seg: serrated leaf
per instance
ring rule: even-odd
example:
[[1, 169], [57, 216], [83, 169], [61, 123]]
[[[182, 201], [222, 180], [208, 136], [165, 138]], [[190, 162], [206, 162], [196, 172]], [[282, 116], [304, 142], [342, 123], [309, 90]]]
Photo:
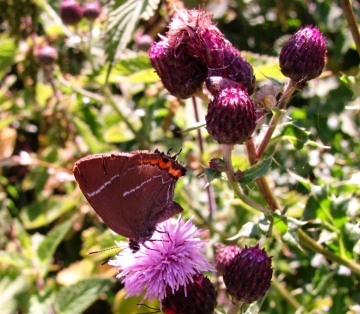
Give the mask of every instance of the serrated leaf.
[[107, 82], [113, 65], [113, 61], [116, 55], [123, 52], [130, 40], [141, 17], [149, 18], [157, 7], [158, 3], [158, 0], [128, 0], [118, 7], [113, 9], [108, 16], [107, 33], [109, 35], [109, 39], [107, 43], [107, 47], [106, 51], [108, 56], [107, 61], [109, 65], [106, 77], [106, 82]]
[[298, 175], [291, 171], [292, 170], [287, 169], [287, 171], [290, 175], [290, 176], [294, 178], [300, 183], [307, 189], [310, 190], [311, 188], [311, 182], [309, 180], [302, 177]]
[[266, 159], [261, 159], [256, 165], [249, 168], [244, 171], [244, 175], [240, 180], [239, 182], [244, 185], [248, 184], [257, 179], [267, 174], [268, 171], [272, 161], [272, 158], [264, 158]]
[[104, 293], [110, 286], [111, 280], [103, 278], [91, 278], [80, 281], [73, 285], [61, 288], [56, 298], [54, 305], [57, 313], [68, 314], [81, 314], [85, 310], [93, 303], [97, 300], [99, 294]]
[[303, 250], [299, 243], [299, 240], [297, 232], [300, 227], [306, 224], [307, 224], [307, 222], [298, 220], [292, 217], [288, 217], [287, 220], [287, 228], [288, 228], [286, 232], [283, 236], [282, 238], [285, 242], [294, 246], [295, 246], [301, 250]]
[[275, 229], [279, 231], [279, 232], [282, 236], [287, 232], [288, 228], [288, 219], [287, 217], [282, 215], [276, 211], [275, 211], [273, 215], [274, 227]]
[[237, 239], [241, 237], [252, 238], [258, 239], [260, 236], [260, 232], [259, 232], [257, 224], [250, 222], [246, 222], [248, 223], [245, 223], [236, 235], [228, 239], [229, 240], [233, 240]]
[[282, 140], [286, 140], [292, 143], [297, 150], [298, 150], [302, 149], [305, 144], [309, 141], [309, 138], [310, 132], [306, 131], [305, 129], [295, 125], [294, 122], [289, 122], [281, 124], [277, 127], [272, 138], [270, 142]]
[[5, 263], [9, 265], [12, 265], [20, 269], [23, 269], [32, 268], [32, 263], [30, 259], [25, 256], [21, 253], [15, 252], [9, 252], [2, 250], [0, 250], [0, 262]]
[[69, 230], [73, 223], [74, 218], [62, 224], [57, 226], [47, 234], [45, 239], [39, 246], [37, 250], [38, 256], [39, 261], [41, 265], [41, 274], [44, 278], [48, 271], [52, 257], [57, 247], [63, 239]]
[[213, 170], [209, 168], [205, 168], [205, 175], [207, 179], [208, 184], [209, 183], [216, 179], [217, 179], [221, 178], [222, 174], [223, 173], [219, 172]]

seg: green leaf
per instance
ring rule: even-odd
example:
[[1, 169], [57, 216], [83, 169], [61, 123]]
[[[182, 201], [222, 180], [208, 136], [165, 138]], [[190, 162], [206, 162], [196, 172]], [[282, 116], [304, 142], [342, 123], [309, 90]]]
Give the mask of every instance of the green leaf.
[[253, 238], [258, 239], [260, 236], [260, 232], [257, 224], [250, 222], [246, 222], [248, 223], [245, 223], [237, 234], [229, 239], [230, 240], [234, 240], [243, 237], [249, 238]]
[[28, 280], [21, 271], [14, 272], [7, 269], [2, 269], [0, 275], [0, 295], [1, 313], [17, 313], [20, 306], [25, 313], [26, 311], [26, 293], [29, 289], [29, 284]]
[[273, 141], [277, 142], [280, 140], [286, 140], [292, 143], [297, 150], [298, 150], [302, 149], [305, 144], [309, 141], [309, 138], [310, 132], [306, 131], [305, 129], [295, 125], [294, 122], [288, 122], [282, 124], [277, 127], [272, 138], [270, 142], [274, 142]]
[[38, 256], [41, 266], [41, 274], [43, 278], [46, 275], [51, 262], [52, 257], [57, 247], [63, 239], [69, 230], [73, 223], [74, 218], [62, 224], [57, 226], [47, 234], [45, 239], [43, 241], [39, 246], [37, 250]]
[[239, 182], [243, 185], [248, 184], [257, 179], [267, 174], [268, 171], [272, 161], [272, 158], [266, 158], [259, 161], [256, 165], [249, 168], [244, 171], [244, 175], [240, 180]]
[[76, 127], [88, 146], [89, 146], [91, 153], [98, 153], [102, 152], [105, 148], [105, 147], [93, 133], [90, 126], [84, 123], [85, 122], [81, 120], [77, 117], [74, 117], [72, 121], [73, 121]]
[[111, 280], [103, 278], [91, 278], [82, 280], [73, 285], [61, 288], [56, 298], [55, 303], [55, 308], [57, 313], [66, 314], [81, 314], [85, 310], [93, 303], [97, 300], [98, 296], [108, 290], [111, 284]]
[[74, 200], [72, 196], [68, 195], [69, 196], [55, 196], [38, 201], [23, 209], [20, 216], [24, 225], [27, 229], [33, 229], [45, 226], [57, 219], [70, 210], [74, 209], [75, 205]]
[[32, 263], [30, 259], [26, 257], [23, 253], [15, 252], [10, 252], [2, 250], [0, 250], [0, 262], [5, 263], [9, 265], [12, 265], [20, 269], [28, 269], [32, 268]]
[[287, 232], [288, 228], [288, 219], [287, 217], [282, 215], [279, 211], [275, 211], [273, 214], [273, 218], [274, 224], [275, 229], [279, 231], [279, 232], [282, 236]]
[[282, 238], [285, 242], [294, 246], [295, 246], [301, 250], [302, 250], [301, 246], [300, 245], [298, 236], [297, 232], [300, 227], [308, 223], [307, 222], [301, 221], [291, 217], [287, 217], [287, 230], [285, 234], [284, 234]]
[[109, 37], [106, 51], [108, 56], [106, 60], [110, 63], [106, 77], [106, 82], [108, 81], [115, 56], [122, 53], [131, 39], [137, 25], [142, 17], [146, 19], [153, 15], [154, 11], [158, 7], [159, 0], [128, 0], [118, 7], [113, 9], [108, 16], [107, 33]]
[[48, 290], [45, 294], [40, 294], [40, 292], [36, 292], [31, 295], [29, 302], [29, 308], [28, 313], [31, 314], [47, 314], [52, 312], [52, 290]]
[[2, 78], [7, 71], [12, 65], [14, 59], [17, 54], [17, 46], [14, 41], [10, 38], [6, 36], [6, 33], [4, 33], [0, 35], [0, 77]]
[[205, 175], [207, 179], [208, 184], [209, 183], [216, 179], [217, 179], [221, 178], [222, 174], [221, 172], [215, 171], [210, 168], [205, 168]]

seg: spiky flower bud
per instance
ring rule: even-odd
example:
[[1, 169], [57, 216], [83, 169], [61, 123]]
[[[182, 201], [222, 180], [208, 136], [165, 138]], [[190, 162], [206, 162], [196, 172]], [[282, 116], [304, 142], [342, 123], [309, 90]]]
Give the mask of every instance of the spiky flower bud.
[[60, 9], [60, 17], [64, 24], [69, 25], [75, 25], [81, 20], [83, 16], [83, 12], [82, 8], [77, 1], [73, 0], [64, 0], [61, 2]]
[[226, 245], [219, 243], [215, 245], [215, 268], [221, 276], [224, 272], [225, 268], [233, 259], [237, 254], [241, 252], [241, 248], [235, 245]]
[[177, 291], [171, 291], [171, 287], [167, 292], [167, 296], [162, 301], [162, 309], [164, 313], [169, 314], [188, 314], [192, 313], [211, 314], [213, 313], [217, 303], [216, 300], [216, 293], [215, 289], [208, 278], [200, 273], [193, 276], [193, 282], [186, 284], [186, 295], [184, 290], [184, 286], [180, 286]]
[[249, 95], [254, 91], [255, 83], [255, 77], [253, 73], [253, 69], [249, 63], [241, 56], [240, 52], [227, 41], [223, 36], [212, 30], [208, 30], [202, 33], [202, 38], [204, 49], [199, 52], [209, 70], [209, 76], [228, 78], [228, 79], [241, 84], [246, 88]]
[[51, 66], [56, 62], [58, 58], [58, 54], [56, 49], [54, 47], [50, 46], [45, 46], [41, 48], [40, 48], [37, 55], [37, 59], [40, 64], [41, 65], [45, 67]]
[[88, 19], [89, 21], [93, 21], [100, 15], [101, 11], [101, 6], [99, 2], [97, 1], [93, 1], [95, 2], [86, 2], [83, 8], [83, 14], [84, 18]]
[[154, 43], [149, 51], [149, 57], [152, 65], [156, 71], [165, 87], [171, 94], [181, 99], [185, 99], [190, 97], [202, 90], [202, 85], [207, 76], [207, 70], [204, 64], [198, 62], [198, 60], [187, 54], [182, 54], [178, 56], [174, 53], [174, 50], [170, 48], [167, 39], [163, 38], [161, 42]]
[[209, 168], [214, 171], [218, 172], [222, 172], [226, 170], [226, 165], [223, 159], [218, 158], [214, 158], [210, 160], [209, 164]]
[[269, 257], [264, 249], [260, 250], [258, 244], [256, 246], [248, 248], [249, 247], [244, 248], [241, 252], [237, 254], [229, 264], [225, 268], [223, 277], [228, 293], [240, 301], [247, 303], [251, 303], [263, 297], [270, 287], [270, 284], [272, 276], [271, 257]]
[[256, 120], [254, 104], [249, 97], [248, 93], [240, 88], [227, 87], [217, 94], [209, 105], [206, 117], [206, 128], [210, 135], [221, 144], [240, 144], [249, 139], [254, 131], [256, 126]]
[[326, 41], [324, 37], [317, 27], [308, 26], [301, 29], [291, 37], [281, 50], [279, 58], [281, 72], [286, 76], [296, 82], [304, 81], [306, 82], [319, 76], [324, 68], [326, 56]]

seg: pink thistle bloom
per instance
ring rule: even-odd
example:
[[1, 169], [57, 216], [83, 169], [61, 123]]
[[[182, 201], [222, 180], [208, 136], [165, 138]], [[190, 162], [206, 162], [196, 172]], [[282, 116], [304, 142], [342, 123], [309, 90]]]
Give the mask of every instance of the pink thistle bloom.
[[[175, 223], [168, 220], [163, 223], [159, 224], [151, 240], [146, 242], [146, 246], [141, 246], [140, 252], [132, 253], [123, 251], [108, 262], [111, 265], [119, 267], [119, 273], [116, 278], [123, 278], [122, 282], [125, 286], [127, 297], [141, 295], [145, 290], [145, 293], [142, 301], [146, 299], [150, 301], [157, 298], [161, 301], [167, 296], [167, 288], [173, 293], [183, 286], [186, 296], [186, 285], [193, 282], [193, 276], [203, 271], [215, 271], [214, 267], [207, 261], [204, 255], [206, 241], [200, 239], [199, 236], [204, 232], [192, 224], [192, 218], [186, 222], [180, 217]], [[123, 247], [123, 244], [117, 243], [118, 245]]]

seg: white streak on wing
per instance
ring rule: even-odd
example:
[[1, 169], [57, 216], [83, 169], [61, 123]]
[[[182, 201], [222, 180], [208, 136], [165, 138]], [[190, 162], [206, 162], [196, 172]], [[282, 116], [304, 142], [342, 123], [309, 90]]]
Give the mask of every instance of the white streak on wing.
[[[163, 176], [159, 175], [160, 176], [154, 176], [143, 182], [139, 185], [132, 189], [123, 193], [123, 197], [124, 197], [134, 192], [139, 189], [144, 185], [148, 183], [153, 179], [161, 178], [162, 182], [162, 184], [166, 184], [167, 182], [171, 181], [171, 179], [167, 181], [163, 181]], [[169, 198], [169, 192], [168, 194], [168, 200]]]
[[92, 197], [100, 193], [107, 185], [111, 184], [113, 180], [114, 180], [120, 176], [121, 175], [117, 174], [116, 175], [112, 177], [109, 181], [107, 181], [96, 190], [92, 192], [88, 193], [86, 193], [88, 197]]

